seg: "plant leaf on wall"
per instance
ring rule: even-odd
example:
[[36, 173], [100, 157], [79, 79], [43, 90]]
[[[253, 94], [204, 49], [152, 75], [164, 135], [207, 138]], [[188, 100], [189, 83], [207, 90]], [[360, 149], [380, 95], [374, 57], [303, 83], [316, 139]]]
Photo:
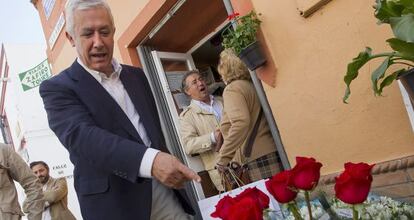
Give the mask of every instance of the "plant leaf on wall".
[[379, 89], [379, 94], [382, 94], [383, 88], [390, 85], [399, 75], [400, 74], [404, 72], [405, 70], [406, 69], [401, 69], [399, 70], [398, 70], [394, 72], [385, 78], [381, 83]]
[[414, 14], [405, 14], [407, 15], [403, 15], [400, 17], [391, 17], [390, 20], [390, 24], [395, 36], [399, 39], [408, 42], [414, 42]]
[[390, 38], [392, 39], [388, 39], [387, 41], [392, 49], [399, 52], [398, 56], [400, 56], [405, 59], [409, 60], [414, 61], [414, 43], [408, 43], [399, 39], [395, 38]]
[[391, 17], [400, 17], [404, 9], [404, 6], [393, 1], [381, 0], [377, 0], [377, 4], [373, 7], [377, 10], [375, 10], [375, 16], [379, 21], [379, 23], [389, 23]]
[[359, 53], [358, 57], [353, 58], [352, 62], [348, 64], [347, 68], [347, 72], [345, 76], [344, 77], [344, 83], [345, 81], [347, 87], [343, 99], [343, 103], [348, 103], [346, 101], [348, 98], [350, 94], [350, 83], [358, 76], [359, 70], [359, 69], [371, 59], [371, 54], [372, 50], [370, 47], [366, 47], [365, 51]]
[[371, 76], [372, 83], [373, 89], [375, 93], [376, 94], [381, 95], [380, 92], [380, 90], [378, 88], [378, 81], [382, 78], [384, 77], [385, 73], [388, 68], [392, 63], [392, 60], [390, 63], [390, 57], [386, 57], [385, 59], [379, 67], [375, 70]]
[[[414, 0], [376, 0], [375, 9], [375, 16], [378, 20], [378, 24], [386, 23], [390, 25], [394, 35], [394, 38], [388, 39], [387, 42], [394, 51], [372, 54], [370, 49], [362, 52], [348, 64], [347, 72], [344, 78], [347, 87], [342, 101], [347, 104], [346, 100], [350, 97], [350, 91], [349, 84], [358, 76], [358, 72], [361, 67], [372, 59], [381, 58], [385, 59], [371, 74], [372, 87], [375, 95], [381, 95], [384, 87], [388, 86], [407, 69], [414, 68]], [[405, 68], [400, 69], [386, 76], [387, 69], [393, 65], [405, 66]]]
[[403, 9], [403, 14], [414, 13], [414, 2], [411, 0], [398, 0], [399, 3], [405, 7], [404, 11]]

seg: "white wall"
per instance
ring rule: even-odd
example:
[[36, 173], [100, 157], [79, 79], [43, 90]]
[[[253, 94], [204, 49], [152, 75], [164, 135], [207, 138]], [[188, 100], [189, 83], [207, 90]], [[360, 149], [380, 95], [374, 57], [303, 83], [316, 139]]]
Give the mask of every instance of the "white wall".
[[[69, 192], [68, 197], [68, 204], [70, 209], [77, 219], [81, 219], [79, 206], [73, 184], [73, 166], [69, 159], [68, 152], [60, 143], [55, 135], [49, 128], [46, 113], [43, 107], [43, 103], [38, 91], [38, 87], [25, 91], [22, 88], [17, 74], [24, 72], [38, 65], [46, 59], [46, 45], [35, 45], [23, 44], [17, 45], [5, 44], [5, 48], [7, 60], [10, 67], [9, 72], [10, 79], [7, 86], [5, 105], [5, 110], [7, 115], [14, 144], [16, 149], [25, 160], [29, 163], [33, 161], [43, 160], [49, 165], [51, 177], [66, 177], [67, 179]], [[26, 141], [26, 145], [22, 149], [20, 143], [23, 136]], [[24, 193], [20, 187], [19, 194], [21, 202], [24, 198]]]

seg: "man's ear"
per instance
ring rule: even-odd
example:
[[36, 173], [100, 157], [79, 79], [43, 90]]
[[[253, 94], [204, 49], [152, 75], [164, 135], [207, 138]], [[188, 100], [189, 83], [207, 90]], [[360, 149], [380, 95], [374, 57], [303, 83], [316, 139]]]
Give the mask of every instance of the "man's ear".
[[67, 32], [65, 32], [66, 37], [70, 42], [73, 48], [74, 46], [75, 48], [75, 42], [72, 36]]
[[188, 92], [188, 88], [186, 89], [184, 89], [183, 93], [184, 91], [184, 95], [185, 93], [187, 96], [191, 96], [190, 95]]

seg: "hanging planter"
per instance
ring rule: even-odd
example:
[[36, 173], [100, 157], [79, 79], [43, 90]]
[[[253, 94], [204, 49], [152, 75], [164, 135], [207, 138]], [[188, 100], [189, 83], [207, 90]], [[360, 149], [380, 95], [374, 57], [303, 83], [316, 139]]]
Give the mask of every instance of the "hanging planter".
[[240, 59], [245, 63], [248, 68], [252, 71], [265, 64], [266, 63], [266, 59], [263, 53], [260, 43], [256, 41], [241, 51], [239, 55]]
[[408, 94], [412, 103], [414, 103], [414, 68], [411, 69], [399, 75], [398, 78], [404, 87]]
[[253, 11], [243, 16], [239, 17], [238, 12], [231, 15], [227, 18], [231, 21], [233, 25], [228, 26], [222, 33], [223, 40], [222, 43], [223, 47], [232, 49], [240, 58], [246, 65], [252, 71], [265, 64], [266, 63], [266, 59], [263, 53], [260, 45], [256, 37], [257, 31], [260, 26], [261, 21], [258, 18], [257, 14]]

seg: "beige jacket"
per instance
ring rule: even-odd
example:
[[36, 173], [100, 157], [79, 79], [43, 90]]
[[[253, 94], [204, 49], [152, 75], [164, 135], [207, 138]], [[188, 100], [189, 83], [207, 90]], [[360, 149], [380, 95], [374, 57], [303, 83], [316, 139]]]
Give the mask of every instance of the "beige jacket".
[[26, 195], [26, 200], [24, 203], [24, 209], [28, 214], [28, 220], [41, 220], [43, 208], [43, 205], [41, 185], [37, 177], [33, 173], [32, 171], [19, 155], [15, 152], [13, 148], [4, 144], [0, 144], [0, 220], [19, 220], [23, 215], [18, 201], [17, 192], [13, 180], [17, 181], [23, 188]]
[[226, 165], [231, 161], [245, 162], [254, 160], [264, 155], [277, 151], [267, 123], [264, 116], [262, 115], [260, 124], [252, 149], [252, 153], [248, 160], [242, 156], [242, 149], [245, 145], [247, 140], [251, 133], [258, 117], [261, 106], [252, 82], [245, 80], [236, 80], [227, 85], [223, 93], [224, 104], [223, 115], [220, 127], [223, 135], [224, 141], [219, 153], [217, 164]]
[[70, 211], [67, 206], [67, 196], [68, 192], [66, 179], [64, 178], [55, 179], [50, 177], [46, 184], [46, 190], [42, 193], [44, 193], [44, 199], [46, 203], [46, 206], [49, 206], [51, 218], [53, 220], [77, 220]]
[[[210, 178], [213, 182], [218, 190], [223, 190], [221, 183], [220, 176], [218, 172], [214, 169], [216, 160], [218, 154], [214, 150], [214, 145], [211, 140], [211, 133], [219, 127], [219, 123], [216, 118], [214, 114], [208, 112], [202, 109], [196, 104], [192, 101], [190, 105], [180, 114], [180, 131], [182, 139], [184, 143], [184, 147], [186, 154], [190, 155], [193, 154], [200, 154], [201, 159], [204, 165], [205, 170], [209, 171]], [[219, 102], [222, 106], [222, 99], [219, 97], [214, 97], [214, 101]]]

